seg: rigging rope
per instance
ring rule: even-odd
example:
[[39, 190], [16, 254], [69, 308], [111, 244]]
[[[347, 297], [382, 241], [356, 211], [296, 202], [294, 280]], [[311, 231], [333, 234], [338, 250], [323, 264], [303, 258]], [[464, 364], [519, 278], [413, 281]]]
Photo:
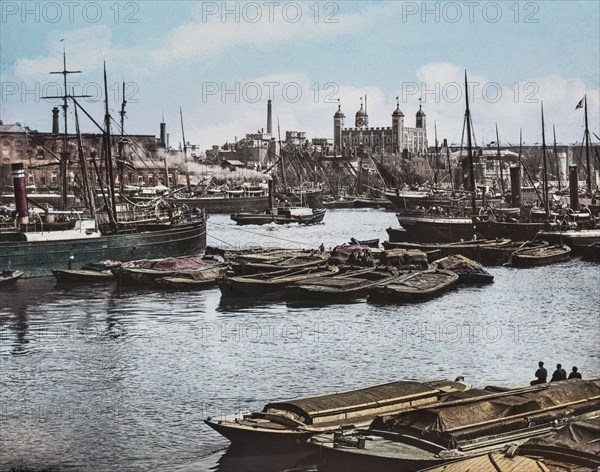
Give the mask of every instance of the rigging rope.
[[208, 234], [206, 235], [226, 245], [231, 246], [235, 246], [231, 243], [229, 243], [210, 234]]
[[280, 240], [296, 244], [312, 247], [312, 245], [307, 243], [296, 241], [289, 239], [270, 235], [258, 232], [254, 232], [233, 226], [217, 223], [211, 222], [213, 225], [225, 227], [239, 231], [248, 233]]

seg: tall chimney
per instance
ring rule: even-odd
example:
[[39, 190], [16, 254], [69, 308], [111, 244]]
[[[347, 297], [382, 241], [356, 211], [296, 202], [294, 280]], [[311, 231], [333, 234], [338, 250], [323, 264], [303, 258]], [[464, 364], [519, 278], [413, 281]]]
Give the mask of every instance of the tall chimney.
[[160, 124], [160, 146], [164, 149], [168, 148], [167, 147], [166, 136], [166, 123], [162, 122]]
[[267, 105], [267, 134], [272, 134], [272, 102], [269, 98]]
[[520, 208], [521, 204], [521, 166], [510, 166], [511, 191], [511, 207], [516, 208]]
[[575, 211], [579, 210], [578, 180], [577, 165], [569, 166], [569, 181], [570, 203], [570, 208]]
[[56, 135], [59, 134], [59, 108], [55, 106], [52, 110], [52, 134]]
[[15, 200], [15, 204], [17, 211], [19, 224], [24, 223], [24, 224], [28, 223], [28, 212], [27, 197], [24, 168], [22, 163], [15, 163], [11, 165]]

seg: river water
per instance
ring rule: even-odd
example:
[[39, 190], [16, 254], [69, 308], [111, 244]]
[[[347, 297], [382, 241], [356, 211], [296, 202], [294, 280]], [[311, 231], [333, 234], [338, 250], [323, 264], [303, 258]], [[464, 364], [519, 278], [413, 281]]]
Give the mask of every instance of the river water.
[[[112, 471], [282, 470], [295, 465], [294, 457], [238, 457], [231, 451], [224, 453], [229, 442], [207, 427], [201, 420], [260, 409], [269, 401], [354, 388], [397, 379], [434, 380], [464, 376], [466, 382], [478, 386], [490, 384], [515, 387], [529, 382], [541, 359], [551, 371], [556, 363], [578, 367], [585, 378], [600, 377], [600, 298], [598, 290], [598, 265], [576, 259], [561, 264], [531, 269], [491, 268], [496, 283], [482, 288], [464, 287], [422, 304], [381, 306], [359, 303], [312, 307], [289, 305], [283, 302], [222, 303], [218, 289], [187, 293], [136, 290], [118, 291], [115, 286], [58, 287], [51, 278], [22, 280], [13, 288], [0, 292], [0, 469]], [[212, 216], [208, 223], [209, 244], [238, 249], [252, 243], [294, 247], [342, 244], [354, 236], [359, 239], [385, 238], [385, 227], [398, 226], [393, 213], [374, 210], [329, 210], [322, 226], [237, 227], [224, 215]], [[253, 456], [269, 451], [253, 451]]]

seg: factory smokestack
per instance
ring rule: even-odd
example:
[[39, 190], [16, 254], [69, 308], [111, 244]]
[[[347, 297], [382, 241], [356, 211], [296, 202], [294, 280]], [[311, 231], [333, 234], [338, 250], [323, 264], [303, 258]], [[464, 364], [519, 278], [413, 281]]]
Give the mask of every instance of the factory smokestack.
[[167, 147], [166, 136], [166, 123], [162, 122], [160, 124], [160, 147], [164, 149], [168, 148]]
[[272, 134], [272, 102], [269, 98], [267, 105], [267, 134]]
[[59, 134], [59, 108], [55, 106], [52, 110], [52, 134], [56, 135]]

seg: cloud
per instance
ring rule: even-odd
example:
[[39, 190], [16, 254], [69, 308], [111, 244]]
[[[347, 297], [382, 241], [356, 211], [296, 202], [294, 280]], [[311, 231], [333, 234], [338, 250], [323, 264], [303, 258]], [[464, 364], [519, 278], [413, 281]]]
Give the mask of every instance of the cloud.
[[[47, 55], [30, 58], [22, 58], [17, 60], [14, 65], [14, 74], [18, 79], [49, 81], [49, 72], [63, 70], [63, 47], [65, 48], [67, 59], [67, 70], [82, 70], [82, 75], [72, 76], [68, 79], [76, 81], [78, 77], [84, 77], [88, 74], [97, 77], [103, 66], [103, 61], [106, 61], [108, 70], [118, 70], [119, 74], [132, 75], [142, 75], [148, 71], [148, 66], [139, 58], [144, 57], [146, 46], [135, 46], [124, 48], [116, 48], [112, 43], [112, 31], [107, 25], [95, 25], [66, 32], [54, 31], [48, 35], [46, 41]], [[60, 82], [59, 76], [55, 76], [52, 80]]]
[[[471, 113], [475, 136], [479, 144], [496, 140], [495, 133], [495, 126], [497, 122], [501, 141], [510, 141], [513, 145], [518, 142], [519, 132], [522, 127], [525, 142], [541, 142], [541, 104], [543, 100], [544, 106], [547, 142], [550, 142], [552, 124], [556, 124], [557, 140], [572, 141], [574, 136], [581, 136], [583, 131], [583, 114], [575, 110], [575, 105], [587, 93], [590, 110], [598, 110], [600, 91], [587, 87], [581, 79], [557, 75], [522, 77], [510, 83], [499, 83], [492, 78], [470, 70], [468, 74]], [[413, 94], [422, 94], [427, 115], [429, 136], [432, 136], [432, 121], [436, 121], [439, 137], [446, 137], [452, 142], [461, 142], [465, 106], [464, 85], [464, 67], [447, 63], [430, 63], [422, 66], [415, 72], [419, 81], [410, 85], [418, 90]], [[590, 115], [590, 129], [598, 129], [598, 117]]]
[[286, 3], [268, 2], [260, 4], [256, 2], [202, 2], [202, 9], [195, 19], [176, 28], [167, 35], [166, 45], [152, 52], [152, 59], [164, 65], [179, 61], [204, 59], [221, 53], [230, 48], [245, 48], [257, 51], [268, 51], [275, 47], [312, 43], [331, 38], [339, 37], [374, 27], [390, 8], [389, 4], [369, 5], [357, 12], [338, 14], [335, 2], [329, 2], [334, 10], [329, 10], [322, 4], [312, 4], [301, 2], [290, 2]]
[[76, 64], [78, 69], [89, 71], [97, 69], [102, 66], [102, 59], [110, 58], [111, 52], [111, 30], [105, 25], [96, 25], [64, 33], [56, 31], [51, 33], [47, 39], [48, 55], [31, 58], [21, 58], [16, 61], [14, 69], [15, 75], [20, 78], [30, 78], [40, 76], [46, 76], [51, 71], [62, 70], [63, 63], [62, 56], [64, 46], [68, 54], [68, 69], [74, 69], [69, 64]]

